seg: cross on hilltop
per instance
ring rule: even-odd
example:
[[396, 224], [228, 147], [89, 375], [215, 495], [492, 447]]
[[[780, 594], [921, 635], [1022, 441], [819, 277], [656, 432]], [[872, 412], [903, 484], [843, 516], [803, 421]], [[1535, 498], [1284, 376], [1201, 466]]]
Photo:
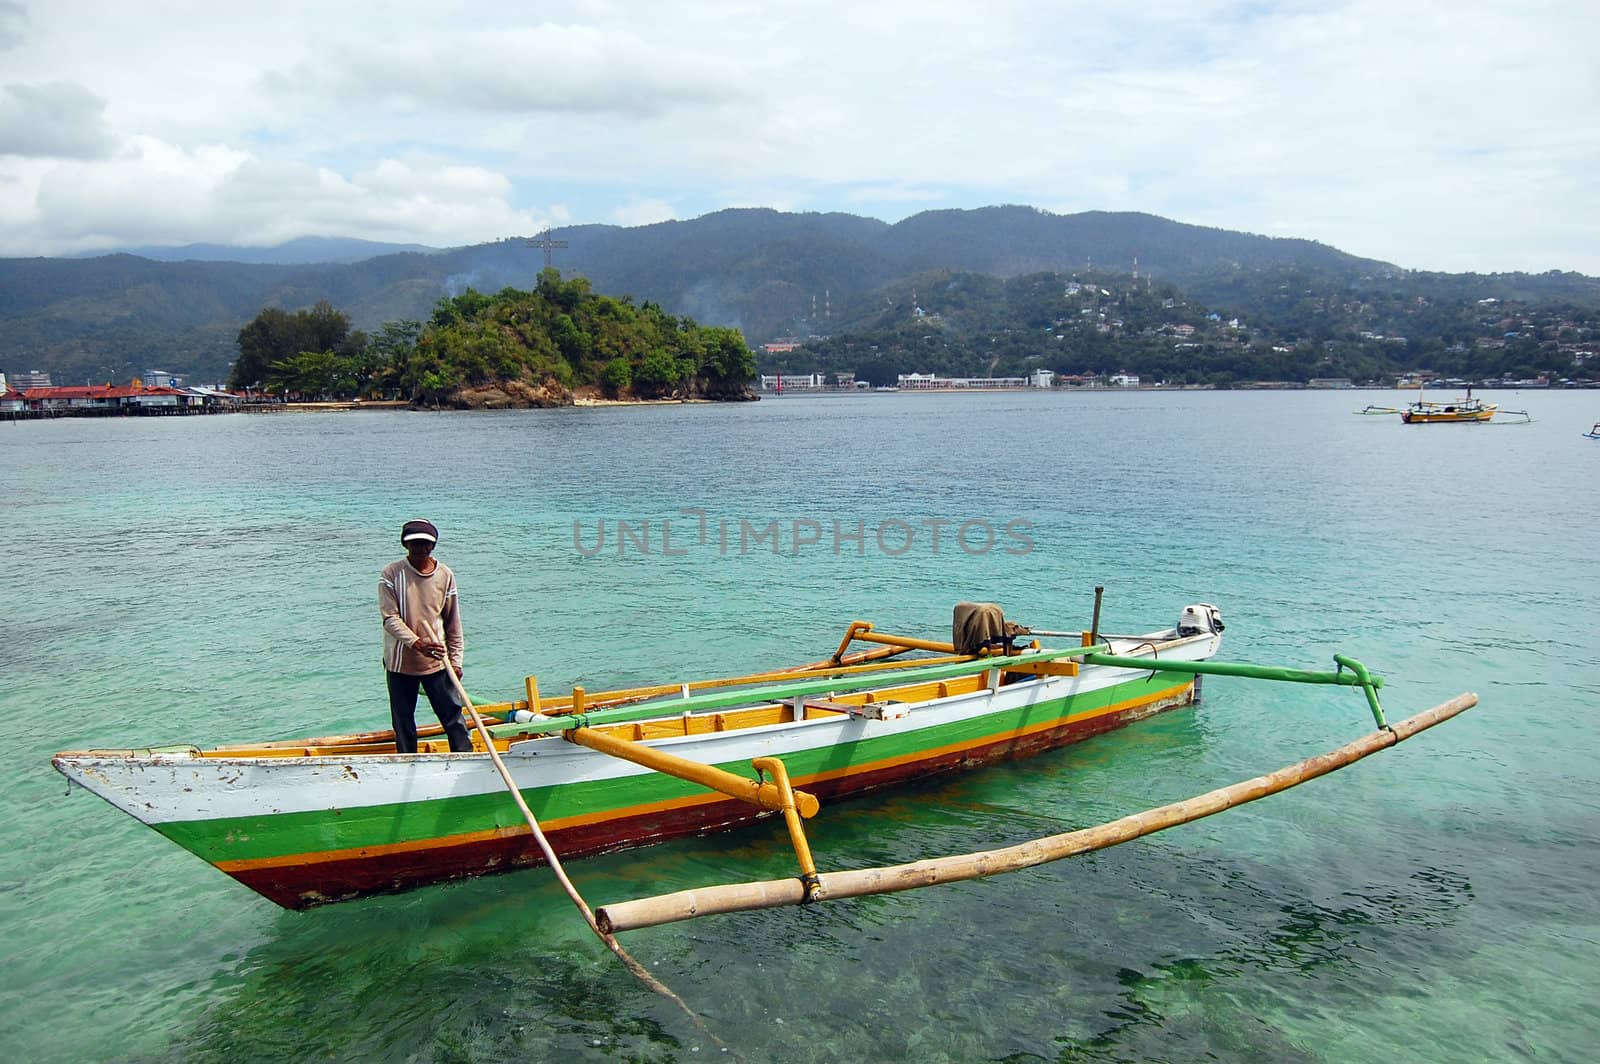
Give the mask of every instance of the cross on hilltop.
[[534, 239], [527, 242], [527, 246], [542, 248], [544, 256], [544, 267], [549, 268], [553, 265], [552, 254], [553, 249], [567, 248], [570, 244], [565, 240], [552, 240], [552, 229], [547, 228]]

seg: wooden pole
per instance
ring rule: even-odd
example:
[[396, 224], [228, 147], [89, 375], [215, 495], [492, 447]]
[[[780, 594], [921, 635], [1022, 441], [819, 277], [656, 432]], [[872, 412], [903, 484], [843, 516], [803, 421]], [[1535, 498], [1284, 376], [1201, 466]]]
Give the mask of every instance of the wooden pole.
[[953, 643], [876, 633], [871, 631], [858, 631], [854, 636], [855, 640], [876, 643], [905, 650], [914, 649], [925, 650], [952, 656], [956, 653]]
[[[495, 767], [524, 818], [548, 865], [566, 894], [580, 912], [589, 928], [643, 985], [676, 1004], [700, 1030], [720, 1048], [727, 1048], [684, 1000], [645, 968], [643, 964], [626, 951], [611, 933], [600, 928], [594, 913], [573, 884], [495, 747], [493, 739], [450, 661], [448, 648], [443, 655], [444, 670], [458, 693]], [[439, 643], [444, 644], [442, 631]]]
[[[925, 860], [891, 867], [820, 873], [817, 901], [897, 891], [988, 876], [1034, 866], [1112, 846], [1223, 811], [1274, 794], [1346, 766], [1453, 717], [1477, 704], [1477, 694], [1465, 693], [1431, 709], [1331, 751], [1253, 779], [1092, 827], [989, 851]], [[604, 906], [595, 911], [598, 927], [613, 934], [706, 915], [800, 904], [805, 900], [806, 888], [799, 878], [717, 886]]]

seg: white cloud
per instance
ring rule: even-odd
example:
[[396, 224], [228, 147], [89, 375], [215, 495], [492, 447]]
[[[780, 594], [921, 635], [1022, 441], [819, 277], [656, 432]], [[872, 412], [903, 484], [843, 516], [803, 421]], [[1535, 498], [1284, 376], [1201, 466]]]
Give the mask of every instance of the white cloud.
[[743, 95], [736, 73], [743, 64], [645, 40], [626, 30], [546, 24], [499, 31], [473, 30], [440, 38], [374, 42], [352, 54], [341, 47], [323, 49], [286, 72], [269, 72], [264, 79], [271, 91], [337, 98], [345, 103], [415, 112], [440, 111], [541, 114], [613, 115], [636, 119], [649, 118], [678, 107], [706, 107]]
[[668, 202], [658, 199], [643, 199], [628, 202], [613, 209], [610, 213], [610, 220], [615, 224], [627, 227], [646, 225], [677, 219], [677, 212]]
[[12, 84], [0, 88], [0, 155], [30, 157], [103, 158], [110, 154], [114, 141], [104, 121], [105, 101], [80, 85], [68, 81], [34, 85]]
[[271, 245], [303, 235], [331, 235], [456, 246], [542, 228], [546, 219], [509, 203], [511, 184], [501, 175], [476, 167], [422, 164], [390, 159], [349, 175], [300, 163], [264, 160], [224, 145], [187, 150], [149, 138], [135, 138], [128, 150], [106, 164], [68, 162], [46, 167], [37, 166], [0, 192], [0, 253], [16, 255], [43, 252], [54, 254], [145, 244], [179, 244], [202, 241]]
[[937, 203], [945, 198], [946, 193], [942, 190], [911, 183], [865, 185], [853, 188], [844, 194], [849, 202], [860, 203], [891, 202], [898, 203]]
[[9, 51], [22, 43], [22, 38], [26, 37], [27, 12], [17, 0], [0, 0], [0, 51]]
[[16, 47], [23, 41], [28, 20], [24, 6], [17, 0], [0, 0], [0, 52], [7, 51]]
[[[80, 123], [60, 123], [62, 155], [41, 198], [39, 160], [0, 156], [0, 231], [12, 252], [49, 250], [88, 238], [66, 204], [89, 207], [97, 234], [175, 226], [171, 240], [322, 228], [437, 243], [531, 231], [537, 221], [656, 220], [736, 205], [873, 212], [892, 220], [919, 209], [1020, 201], [1059, 210], [1141, 210], [1199, 224], [1306, 237], [1411, 267], [1469, 269], [1574, 267], [1600, 274], [1600, 144], [1587, 134], [1600, 120], [1600, 67], [1589, 54], [1600, 29], [1600, 7], [1549, 0], [1463, 0], [1445, 9], [1425, 0], [1156, 0], [1140, 5], [1029, 2], [760, 5], [734, 0], [643, 6], [584, 1], [563, 7], [559, 21], [473, 0], [454, 6], [395, 0], [377, 22], [368, 10], [284, 0], [270, 9], [173, 0], [159, 9], [107, 10], [89, 0], [60, 0], [30, 9], [26, 40], [7, 55], [7, 80], [20, 85], [77, 85]], [[201, 169], [198, 207], [162, 202], [183, 183], [167, 153]], [[218, 150], [245, 157], [225, 179], [206, 169]], [[21, 8], [0, 0], [0, 48]], [[77, 203], [76, 188], [105, 192], [102, 205]]]

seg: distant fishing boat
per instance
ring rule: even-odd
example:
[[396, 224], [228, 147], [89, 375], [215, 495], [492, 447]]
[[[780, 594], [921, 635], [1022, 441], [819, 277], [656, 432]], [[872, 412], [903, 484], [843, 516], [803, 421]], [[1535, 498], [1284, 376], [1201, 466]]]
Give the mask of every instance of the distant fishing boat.
[[1404, 424], [1475, 424], [1488, 423], [1499, 410], [1496, 404], [1487, 404], [1472, 396], [1469, 385], [1465, 397], [1448, 403], [1438, 403], [1422, 400], [1419, 393], [1419, 399], [1400, 412]]

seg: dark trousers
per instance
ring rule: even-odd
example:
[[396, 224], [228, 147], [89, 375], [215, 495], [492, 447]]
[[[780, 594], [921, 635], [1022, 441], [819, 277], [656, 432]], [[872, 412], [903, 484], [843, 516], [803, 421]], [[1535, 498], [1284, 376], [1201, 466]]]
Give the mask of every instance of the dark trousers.
[[468, 752], [473, 748], [462, 714], [464, 706], [448, 674], [443, 669], [423, 676], [387, 671], [387, 685], [397, 753], [416, 753], [418, 746], [415, 714], [419, 685], [426, 694], [435, 715], [444, 728], [452, 752]]

